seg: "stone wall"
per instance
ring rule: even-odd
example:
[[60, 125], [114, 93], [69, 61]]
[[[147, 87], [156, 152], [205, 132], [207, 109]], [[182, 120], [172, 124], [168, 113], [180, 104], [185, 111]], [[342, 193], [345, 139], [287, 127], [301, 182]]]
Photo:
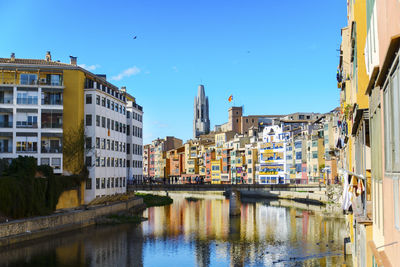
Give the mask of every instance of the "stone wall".
[[0, 223], [0, 246], [9, 245], [19, 242], [46, 236], [55, 233], [76, 229], [94, 224], [97, 217], [113, 214], [133, 208], [144, 204], [142, 198], [135, 198], [137, 199], [132, 199], [125, 202], [121, 202], [104, 206], [92, 207], [86, 210], [75, 210], [64, 213], [19, 220], [12, 221], [7, 223]]

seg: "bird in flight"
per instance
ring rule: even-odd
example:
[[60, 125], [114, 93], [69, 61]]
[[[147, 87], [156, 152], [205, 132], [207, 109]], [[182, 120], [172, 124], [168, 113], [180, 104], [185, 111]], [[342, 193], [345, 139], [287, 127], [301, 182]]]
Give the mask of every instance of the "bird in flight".
[[134, 36], [133, 39], [137, 39], [137, 36]]

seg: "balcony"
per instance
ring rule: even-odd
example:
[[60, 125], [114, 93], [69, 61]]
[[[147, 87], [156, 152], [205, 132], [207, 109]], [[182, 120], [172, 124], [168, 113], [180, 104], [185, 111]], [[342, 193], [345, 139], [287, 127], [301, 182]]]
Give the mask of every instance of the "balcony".
[[38, 97], [36, 96], [34, 97], [17, 97], [17, 104], [36, 105], [38, 104]]
[[44, 105], [63, 105], [63, 100], [62, 96], [63, 96], [62, 92], [50, 92], [44, 91], [43, 93], [42, 91], [41, 104]]
[[17, 121], [17, 128], [38, 128], [38, 126], [37, 122], [27, 121]]
[[48, 74], [45, 76], [41, 75], [40, 79], [37, 78], [37, 74], [20, 74], [20, 79], [16, 78], [17, 73], [12, 73], [12, 78], [10, 75], [7, 77], [0, 77], [0, 84], [9, 85], [34, 85], [55, 86], [63, 86], [63, 82], [62, 75], [54, 74]]
[[62, 153], [62, 146], [60, 145], [58, 146], [42, 146], [41, 149], [41, 153]]
[[0, 153], [12, 153], [12, 145], [13, 141], [12, 137], [8, 136], [11, 134], [12, 136], [12, 133], [0, 133]]
[[28, 142], [24, 141], [18, 142], [17, 140], [17, 153], [37, 153], [37, 142]]
[[7, 96], [1, 97], [0, 95], [0, 104], [13, 104], [13, 97], [11, 96]]
[[54, 128], [59, 129], [63, 127], [63, 116], [62, 112], [58, 111], [44, 110], [42, 110], [41, 119], [41, 128]]
[[13, 126], [13, 122], [11, 121], [6, 121], [8, 122], [3, 121], [0, 121], [0, 128], [12, 128]]

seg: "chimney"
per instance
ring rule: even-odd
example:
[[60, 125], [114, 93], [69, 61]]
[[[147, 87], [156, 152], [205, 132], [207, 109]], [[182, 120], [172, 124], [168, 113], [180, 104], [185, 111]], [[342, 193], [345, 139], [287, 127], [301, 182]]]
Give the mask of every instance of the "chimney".
[[71, 56], [70, 57], [70, 64], [76, 66], [77, 64], [77, 57]]
[[13, 63], [15, 60], [15, 53], [11, 53], [11, 58], [10, 58]]
[[47, 51], [46, 53], [45, 60], [48, 62], [52, 61], [51, 60], [51, 55], [50, 51]]

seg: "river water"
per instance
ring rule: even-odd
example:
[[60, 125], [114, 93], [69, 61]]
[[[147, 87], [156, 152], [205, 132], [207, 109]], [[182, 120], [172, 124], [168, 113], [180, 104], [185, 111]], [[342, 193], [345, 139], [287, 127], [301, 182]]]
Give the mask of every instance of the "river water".
[[[38, 240], [9, 249], [0, 249], [0, 266], [144, 266], [166, 266], [170, 267], [203, 266], [340, 266], [344, 263], [343, 250], [343, 238], [347, 236], [344, 219], [324, 215], [324, 208], [287, 201], [274, 201], [268, 202], [242, 199], [241, 216], [229, 217], [229, 201], [221, 194], [212, 193], [195, 195], [195, 200], [193, 194], [178, 193], [171, 195], [175, 202], [169, 206], [149, 208], [142, 214], [149, 219], [138, 225], [129, 224], [96, 226], [63, 234], [43, 240]], [[347, 257], [347, 266], [351, 266], [351, 258]]]

